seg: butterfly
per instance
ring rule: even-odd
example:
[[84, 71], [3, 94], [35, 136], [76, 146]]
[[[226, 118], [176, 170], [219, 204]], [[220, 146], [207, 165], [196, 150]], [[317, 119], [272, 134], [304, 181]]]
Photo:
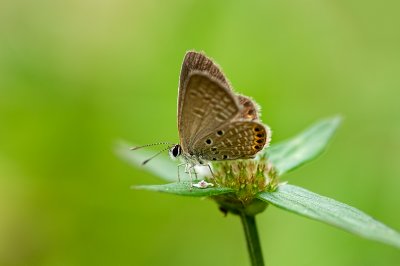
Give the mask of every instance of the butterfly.
[[271, 134], [269, 128], [262, 124], [259, 119], [257, 104], [248, 97], [234, 93], [231, 86], [221, 70], [213, 61], [202, 53], [190, 51], [185, 55], [182, 65], [179, 83], [177, 119], [179, 138], [179, 143], [170, 148], [169, 152], [172, 158], [182, 157], [186, 166], [187, 173], [197, 165], [209, 165], [209, 161], [218, 161], [244, 159], [251, 159], [269, 143]]

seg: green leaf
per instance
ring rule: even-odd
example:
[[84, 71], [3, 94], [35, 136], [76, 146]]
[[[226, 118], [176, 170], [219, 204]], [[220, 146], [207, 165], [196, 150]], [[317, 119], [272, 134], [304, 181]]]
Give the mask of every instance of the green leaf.
[[190, 187], [190, 182], [183, 181], [181, 182], [173, 183], [158, 185], [145, 185], [135, 186], [132, 188], [137, 189], [155, 191], [184, 196], [201, 197], [214, 196], [229, 193], [234, 191], [228, 188], [210, 187], [212, 188], [202, 188]]
[[257, 197], [278, 207], [301, 215], [306, 217], [324, 222], [360, 236], [370, 239], [378, 241], [400, 248], [400, 234], [394, 230], [390, 228], [359, 210], [355, 208], [326, 197], [317, 194], [296, 186], [290, 185], [281, 185], [276, 192], [260, 192]]
[[[156, 153], [156, 152], [143, 149], [135, 150], [131, 150], [129, 149], [135, 145], [130, 145], [124, 142], [121, 142], [116, 145], [116, 152], [119, 157], [138, 168], [152, 173], [166, 181], [178, 181], [178, 167], [176, 162], [166, 156], [161, 154], [153, 159], [145, 165], [141, 164], [147, 159], [148, 159]], [[180, 175], [182, 180], [182, 173], [181, 175]]]
[[341, 121], [341, 117], [337, 116], [332, 118], [323, 120], [313, 125], [293, 138], [271, 146], [266, 151], [269, 159], [276, 168], [279, 174], [281, 175], [292, 170], [313, 159], [322, 153], [334, 134]]

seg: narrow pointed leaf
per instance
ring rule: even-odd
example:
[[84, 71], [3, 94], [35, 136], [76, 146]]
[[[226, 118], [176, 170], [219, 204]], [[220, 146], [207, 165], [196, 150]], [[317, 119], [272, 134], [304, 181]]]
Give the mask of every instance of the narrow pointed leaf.
[[199, 197], [214, 196], [229, 193], [234, 191], [228, 188], [217, 188], [219, 187], [202, 188], [190, 187], [190, 182], [181, 182], [173, 183], [158, 185], [142, 185], [132, 187], [135, 189], [147, 190], [161, 192], [178, 195], [185, 196]]
[[138, 168], [150, 172], [166, 181], [178, 181], [178, 172], [177, 163], [170, 158], [162, 154], [156, 157], [149, 162], [145, 165], [141, 164], [147, 159], [148, 159], [157, 152], [149, 151], [145, 149], [133, 150], [129, 149], [134, 146], [123, 142], [120, 142], [116, 147], [116, 152], [119, 157]]
[[313, 219], [321, 221], [340, 228], [365, 238], [378, 241], [400, 248], [400, 233], [399, 233], [378, 221], [361, 211], [355, 208], [326, 197], [317, 194], [293, 185], [281, 185], [276, 192], [260, 192], [257, 197], [278, 207], [301, 215]]
[[313, 159], [322, 153], [332, 137], [340, 123], [341, 119], [338, 115], [337, 117], [323, 120], [313, 125], [312, 126], [296, 136], [288, 140], [272, 145], [267, 150], [267, 156], [276, 168], [280, 174], [288, 172]]

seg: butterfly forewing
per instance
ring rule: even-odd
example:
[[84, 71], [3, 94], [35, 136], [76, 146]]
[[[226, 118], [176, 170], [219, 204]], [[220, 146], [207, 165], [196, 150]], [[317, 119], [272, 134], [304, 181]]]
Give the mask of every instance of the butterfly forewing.
[[180, 79], [180, 84], [185, 84], [186, 81], [189, 75], [192, 71], [205, 71], [210, 75], [215, 78], [228, 87], [229, 87], [229, 83], [226, 78], [219, 66], [210, 59], [203, 54], [198, 52], [191, 51], [187, 52], [183, 61], [181, 70]]
[[227, 87], [219, 81], [211, 76], [206, 72], [192, 71], [182, 89], [182, 108], [178, 118], [178, 126], [183, 152], [192, 152], [192, 144], [196, 142], [201, 137], [211, 133], [216, 129], [234, 119], [241, 110], [237, 99]]
[[184, 100], [185, 89], [184, 86], [187, 82], [190, 75], [194, 71], [200, 71], [208, 73], [211, 76], [218, 80], [228, 88], [229, 88], [229, 83], [224, 75], [222, 71], [212, 60], [207, 57], [202, 53], [197, 52], [193, 51], [188, 51], [185, 56], [182, 64], [179, 83], [178, 108], [178, 121], [182, 111], [182, 107]]
[[216, 161], [223, 160], [244, 159], [253, 158], [257, 152], [263, 149], [264, 146], [269, 138], [269, 131], [261, 124], [257, 122], [247, 121], [236, 121], [223, 126], [215, 130], [211, 133], [198, 140], [194, 144], [193, 148], [197, 155], [206, 160], [212, 160]]
[[[202, 71], [206, 72], [211, 76], [218, 80], [227, 88], [231, 89], [231, 85], [230, 85], [228, 80], [219, 66], [209, 58], [202, 53], [192, 51], [187, 52], [183, 61], [181, 70], [180, 79], [180, 85], [179, 89], [180, 93], [178, 101], [178, 116], [181, 111], [183, 100], [183, 95], [181, 96], [183, 89], [183, 85], [186, 83], [190, 73], [194, 71]], [[241, 95], [237, 95], [239, 102], [239, 104], [243, 107], [241, 112], [240, 117], [244, 119], [254, 121], [259, 119], [258, 112], [259, 112], [257, 104], [252, 100], [248, 97]]]

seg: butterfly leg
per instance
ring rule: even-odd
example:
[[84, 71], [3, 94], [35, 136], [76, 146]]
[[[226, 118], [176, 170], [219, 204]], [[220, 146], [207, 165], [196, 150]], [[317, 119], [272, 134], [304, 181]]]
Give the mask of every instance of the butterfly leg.
[[[188, 165], [186, 163], [182, 163], [177, 165], [178, 182], [180, 182], [180, 171], [179, 171], [181, 166], [186, 165]], [[186, 169], [185, 170], [186, 172]]]
[[207, 165], [214, 180], [215, 180], [215, 177], [211, 167], [209, 163]]
[[196, 170], [194, 166], [192, 166], [193, 172], [195, 176], [195, 180], [199, 179], [198, 178]]
[[188, 167], [187, 168], [188, 172], [190, 181], [190, 191], [192, 191], [193, 184], [192, 181], [192, 174], [191, 169], [194, 167], [191, 165]]
[[185, 163], [181, 164], [181, 165], [185, 164], [186, 168], [185, 166], [185, 173], [189, 175], [190, 179], [192, 179], [191, 175], [193, 174], [191, 173], [195, 173], [196, 178], [197, 176], [197, 174], [194, 169], [194, 165], [188, 164], [190, 163]]
[[194, 174], [195, 178], [194, 180], [197, 180], [198, 179], [196, 170], [195, 169], [195, 165], [193, 164], [188, 164], [188, 171], [190, 179], [190, 190], [192, 190], [193, 184], [193, 179], [192, 174]]
[[184, 163], [180, 165], [186, 164], [185, 165], [185, 173], [189, 175], [190, 185], [190, 190], [192, 190], [192, 184], [193, 186], [192, 179], [192, 174], [191, 169], [194, 167], [190, 164], [188, 163]]
[[212, 178], [217, 185], [220, 185], [217, 183], [217, 179], [216, 179], [211, 167], [209, 163], [207, 165], [209, 169], [212, 176]]

